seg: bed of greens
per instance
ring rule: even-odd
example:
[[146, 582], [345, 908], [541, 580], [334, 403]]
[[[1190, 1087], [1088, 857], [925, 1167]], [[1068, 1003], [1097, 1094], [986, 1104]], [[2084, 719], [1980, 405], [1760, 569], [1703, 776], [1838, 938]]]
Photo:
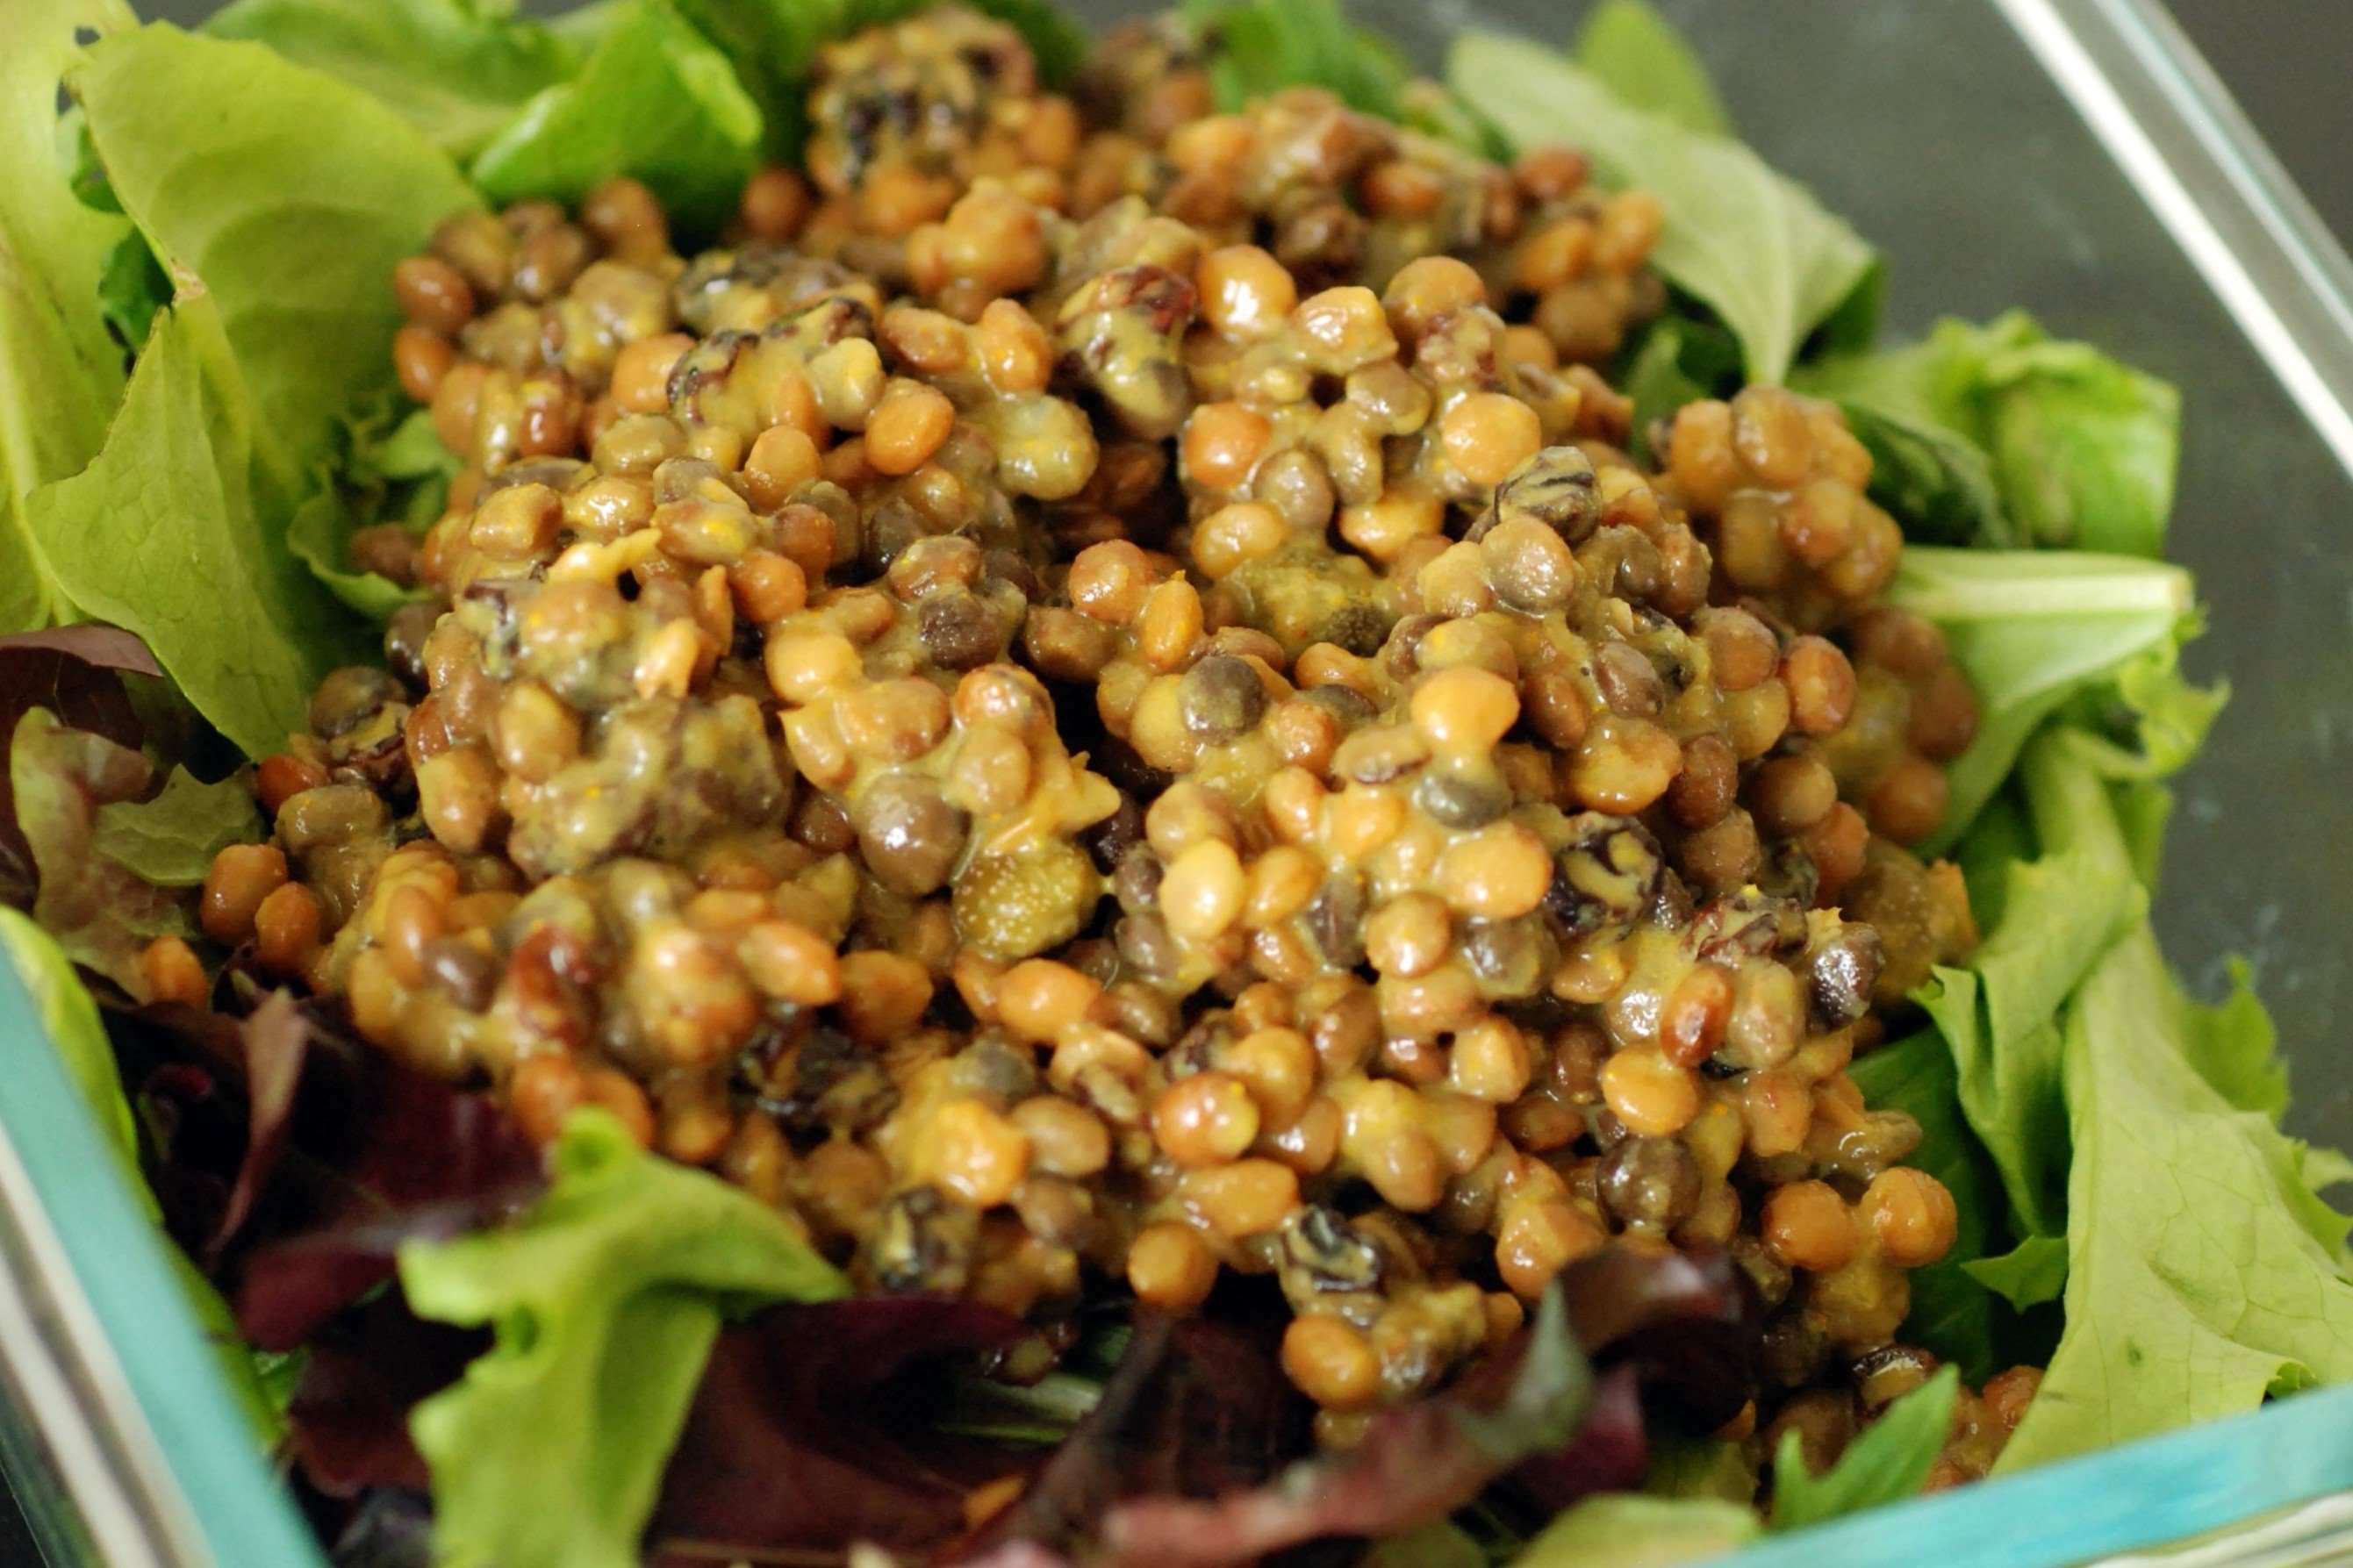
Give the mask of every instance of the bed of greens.
[[[137, 954], [158, 933], [194, 931], [190, 895], [216, 850], [259, 830], [242, 762], [275, 751], [327, 671], [367, 656], [406, 591], [347, 565], [343, 542], [373, 522], [429, 523], [454, 470], [421, 412], [401, 419], [387, 348], [401, 317], [385, 279], [450, 211], [534, 195], [570, 200], [616, 173], [644, 180], [687, 229], [714, 229], [754, 170], [796, 151], [813, 50], [908, 0], [607, 0], [546, 23], [484, 0], [237, 0], [197, 33], [139, 22], [119, 0], [13, 0], [0, 75], [0, 936], [150, 1210], [172, 1227], [191, 1309], [214, 1329], [261, 1445], [290, 1446], [306, 1477], [403, 1475], [332, 1517], [351, 1562], [629, 1563], [658, 1506], [674, 1535], [723, 1540], [764, 1507], [816, 1509], [848, 1540], [942, 1501], [938, 1446], [892, 1427], [892, 1379], [994, 1331], [963, 1321], [878, 1320], [769, 1210], [584, 1118], [545, 1173], [463, 1094], [401, 1082], [288, 1000], [224, 1034], [145, 1003]], [[1695, 58], [1639, 0], [1604, 0], [1575, 41], [1461, 32], [1433, 83], [1324, 0], [1193, 0], [1226, 101], [1303, 81], [1485, 153], [1567, 140], [1605, 180], [1655, 192], [1666, 219], [1652, 261], [1670, 299], [1614, 368], [1637, 424], [1757, 379], [1837, 399], [1875, 458], [1873, 491], [1912, 541], [1890, 600], [1943, 628], [1985, 715], [1931, 845], [1963, 868], [1984, 942], [1919, 991], [1920, 1028], [1856, 1061], [1856, 1082], [1926, 1130], [1915, 1160], [1956, 1195], [1961, 1243], [1916, 1279], [1906, 1335], [1977, 1381], [2020, 1361], [2049, 1369], [1998, 1469], [2011, 1473], [2353, 1378], [2348, 1222], [2317, 1194], [2353, 1167], [2281, 1131], [2287, 1086], [2270, 1022], [2242, 977], [2218, 1005], [2185, 994], [2149, 924], [2174, 773], [2196, 757], [2224, 694], [2185, 679], [2179, 653], [2200, 626], [2194, 583], [2164, 558], [2180, 412], [2173, 388], [2017, 313], [1879, 343], [1883, 259], [1866, 239], [1741, 142]], [[1323, 1509], [1312, 1534], [1405, 1531], [1368, 1562], [1573, 1564], [1689, 1559], [1915, 1493], [1946, 1435], [1952, 1376], [1903, 1401], [1823, 1477], [1788, 1466], [1769, 1520], [1717, 1494], [1707, 1446], [1654, 1450], [1645, 1491], [1589, 1496], [1547, 1524], [1370, 1492], [1461, 1447], [1555, 1450], [1578, 1430], [1592, 1379], [1558, 1324], [1496, 1408], [1437, 1408], [1380, 1451], [1293, 1481]], [[1187, 1411], [1251, 1397], [1168, 1369], [1215, 1352], [1104, 1337], [1019, 1404], [960, 1411], [963, 1432], [1058, 1441], [1102, 1402], [1120, 1409], [1047, 1464], [1073, 1506], [1144, 1489], [1108, 1482]], [[407, 1342], [316, 1339], [331, 1310], [397, 1273]], [[1050, 79], [1072, 70], [1085, 40], [1050, 0], [984, 0], [1025, 34]], [[1189, 1562], [1146, 1509], [1103, 1562]], [[786, 1367], [776, 1346], [811, 1336], [871, 1352], [826, 1375]], [[727, 1380], [781, 1392], [761, 1413], [710, 1397]]]

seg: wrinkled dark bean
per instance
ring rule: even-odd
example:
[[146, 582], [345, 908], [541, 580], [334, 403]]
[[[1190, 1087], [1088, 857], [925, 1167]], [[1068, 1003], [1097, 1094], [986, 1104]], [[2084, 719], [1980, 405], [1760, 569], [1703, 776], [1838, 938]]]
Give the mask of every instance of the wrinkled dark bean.
[[1696, 1208], [1701, 1190], [1701, 1173], [1690, 1151], [1676, 1138], [1632, 1137], [1618, 1144], [1602, 1161], [1599, 1177], [1601, 1195], [1612, 1212], [1626, 1222], [1664, 1231], [1688, 1218]]
[[1043, 595], [1043, 585], [1033, 567], [1015, 552], [999, 548], [988, 550], [984, 553], [983, 574], [985, 579], [1004, 582], [1019, 591], [1025, 599], [1034, 602]]
[[1163, 863], [1148, 845], [1133, 841], [1119, 860], [1113, 875], [1113, 892], [1124, 913], [1134, 915], [1156, 910], [1160, 885], [1165, 873]]
[[975, 595], [963, 590], [950, 590], [934, 594], [923, 601], [918, 615], [918, 634], [926, 650], [942, 668], [969, 671], [1002, 658], [1007, 643], [1007, 629], [989, 607]]
[[979, 1213], [946, 1196], [936, 1187], [922, 1186], [894, 1195], [886, 1204], [866, 1247], [868, 1271], [880, 1288], [892, 1292], [932, 1291], [954, 1294], [968, 1284], [977, 1240]]
[[434, 600], [402, 605], [386, 623], [382, 649], [392, 670], [414, 693], [422, 693], [427, 688], [427, 679], [424, 662], [424, 647], [447, 606]]
[[1490, 772], [1474, 773], [1449, 768], [1425, 770], [1413, 788], [1413, 805], [1441, 825], [1459, 829], [1475, 829], [1501, 817], [1511, 808], [1512, 795], [1499, 775]]
[[1267, 710], [1268, 698], [1255, 668], [1241, 658], [1226, 654], [1214, 654], [1198, 661], [1182, 679], [1178, 694], [1179, 709], [1189, 732], [1213, 744], [1235, 739], [1255, 726]]
[[381, 710], [388, 703], [401, 700], [404, 695], [397, 682], [385, 670], [373, 667], [349, 667], [332, 671], [316, 689], [309, 703], [308, 722], [312, 735], [329, 741], [352, 731]]
[[1362, 885], [1352, 879], [1328, 879], [1307, 908], [1308, 930], [1328, 964], [1338, 969], [1353, 969], [1365, 960], [1362, 929], [1367, 905]]
[[929, 781], [908, 777], [885, 777], [859, 799], [853, 816], [861, 855], [877, 879], [892, 889], [910, 897], [922, 897], [945, 885], [964, 850], [968, 829], [966, 815], [947, 803]]
[[1880, 934], [1869, 925], [1847, 924], [1833, 937], [1806, 956], [1809, 994], [1816, 1016], [1826, 1029], [1841, 1029], [1865, 1016], [1884, 955]]
[[1146, 911], [1124, 916], [1117, 924], [1114, 935], [1119, 953], [1125, 962], [1143, 973], [1157, 977], [1174, 973], [1181, 959], [1175, 938], [1156, 913]]
[[1600, 514], [1597, 475], [1589, 457], [1573, 445], [1543, 448], [1499, 485], [1486, 520], [1487, 525], [1529, 516], [1554, 529], [1573, 545], [1591, 534]]
[[1312, 1205], [1293, 1212], [1281, 1226], [1281, 1259], [1279, 1269], [1286, 1295], [1296, 1301], [1333, 1293], [1377, 1291], [1385, 1274], [1385, 1261], [1378, 1247], [1337, 1210], [1324, 1205]]
[[1654, 718], [1664, 705], [1665, 687], [1647, 656], [1629, 644], [1613, 642], [1603, 645], [1593, 656], [1593, 676], [1602, 697], [1615, 712], [1630, 717]]

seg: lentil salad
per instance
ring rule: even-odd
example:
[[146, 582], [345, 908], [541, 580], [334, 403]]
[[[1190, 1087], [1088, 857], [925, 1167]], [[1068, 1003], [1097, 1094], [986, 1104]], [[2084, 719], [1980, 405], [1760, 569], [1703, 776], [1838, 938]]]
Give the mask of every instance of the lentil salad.
[[[242, 1015], [260, 1126], [256, 997], [283, 988], [418, 1083], [449, 1085], [547, 1158], [543, 1216], [601, 1169], [707, 1171], [794, 1281], [705, 1285], [771, 1300], [900, 1297], [995, 1313], [957, 1388], [1081, 1390], [1056, 1458], [956, 1490], [964, 1553], [1159, 1561], [1168, 1543], [1121, 1547], [1121, 1510], [1039, 1522], [1057, 1465], [1100, 1444], [1119, 1382], [1086, 1379], [1110, 1323], [1248, 1322], [1313, 1417], [1274, 1457], [1333, 1476], [1499, 1376], [1525, 1388], [1553, 1339], [1642, 1388], [1636, 1422], [1701, 1446], [1723, 1481], [1726, 1543], [1813, 1488], [1857, 1488], [1845, 1508], [1984, 1477], [2036, 1409], [2058, 1284], [1997, 1287], [1957, 1267], [2074, 1256], [1971, 1064], [1955, 974], [2004, 990], [2029, 889], [1990, 901], [1951, 836], [2021, 756], [2038, 842], [2069, 729], [2017, 724], [1978, 626], [1948, 635], [1891, 489], [1878, 480], [1900, 406], [1833, 353], [1786, 378], [1697, 370], [1740, 318], [1660, 245], [1682, 196], [1629, 177], [1627, 157], [1522, 136], [1508, 160], [1478, 96], [1351, 79], [1237, 91], [1238, 51], [1276, 7], [1136, 24], [1050, 84], [1050, 26], [944, 5], [824, 37], [789, 88], [806, 140], [759, 149], [725, 217], [682, 217], [631, 173], [442, 216], [389, 271], [391, 420], [429, 456], [401, 520], [352, 527], [330, 565], [384, 609], [380, 656], [326, 672], [284, 744], [250, 752], [261, 823], [205, 857], [186, 920], [82, 961], [153, 1018]], [[1561, 1324], [1623, 1267], [1714, 1267], [1739, 1347], [1679, 1424], [1610, 1338]], [[1543, 1525], [1526, 1468], [1601, 1419], [1580, 1389], [1419, 1519], [1325, 1521], [1203, 1559], [1242, 1562], [1307, 1537], [1449, 1529], [1498, 1552]], [[507, 1562], [634, 1559], [668, 1440], [634, 1518], [557, 1552], [452, 1476], [472, 1371], [410, 1418], [449, 1552]], [[2138, 710], [2176, 630], [2171, 617], [2084, 683]], [[453, 1255], [412, 1243], [397, 1265], [408, 1308], [427, 1318]], [[1951, 1087], [1924, 1103], [1873, 1096], [1926, 1043]], [[1892, 1490], [1841, 1454], [1908, 1442]], [[757, 1548], [834, 1542], [832, 1522], [800, 1519]]]

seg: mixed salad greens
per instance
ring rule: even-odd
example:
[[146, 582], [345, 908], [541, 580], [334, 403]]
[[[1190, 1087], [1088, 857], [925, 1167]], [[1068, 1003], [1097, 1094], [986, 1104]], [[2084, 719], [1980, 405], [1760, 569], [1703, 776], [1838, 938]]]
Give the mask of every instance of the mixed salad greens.
[[[422, 413], [396, 417], [390, 270], [454, 210], [537, 195], [568, 201], [619, 173], [645, 181], [687, 230], [714, 230], [755, 167], [796, 152], [815, 49], [914, 0], [607, 0], [546, 23], [484, 0], [237, 0], [199, 33], [139, 23], [119, 0], [16, 0], [0, 87], [0, 938], [152, 1208], [195, 1253], [182, 1275], [209, 1324], [231, 1321], [200, 1262], [235, 1283], [243, 1343], [224, 1352], [264, 1442], [291, 1442], [312, 1485], [362, 1492], [352, 1550], [424, 1552], [456, 1563], [634, 1563], [640, 1539], [744, 1541], [815, 1520], [820, 1538], [901, 1544], [955, 1523], [974, 1460], [956, 1433], [1071, 1439], [1022, 1505], [1103, 1510], [1103, 1561], [1234, 1562], [1322, 1534], [1385, 1535], [1378, 1563], [1679, 1561], [1913, 1494], [1949, 1425], [1953, 1373], [1905, 1398], [1822, 1476], [1784, 1453], [1770, 1521], [1726, 1498], [1724, 1445], [1636, 1449], [1632, 1476], [1535, 1522], [1460, 1507], [1522, 1458], [1604, 1440], [1611, 1346], [1665, 1327], [1704, 1342], [1723, 1283], [1583, 1282], [1547, 1303], [1525, 1356], [1499, 1378], [1383, 1417], [1363, 1446], [1230, 1507], [1152, 1499], [1142, 1465], [1209, 1465], [1174, 1436], [1195, 1405], [1244, 1431], [1254, 1390], [1216, 1386], [1216, 1352], [1164, 1325], [1081, 1356], [1012, 1407], [958, 1407], [942, 1433], [896, 1429], [892, 1390], [945, 1353], [1013, 1342], [992, 1313], [866, 1304], [768, 1208], [583, 1114], [546, 1170], [468, 1095], [401, 1079], [290, 1000], [226, 1031], [148, 1004], [137, 955], [159, 933], [195, 934], [190, 897], [216, 850], [260, 830], [239, 761], [276, 750], [322, 675], [363, 657], [408, 591], [348, 565], [343, 542], [364, 525], [432, 521], [454, 468]], [[2242, 975], [2219, 1006], [2190, 999], [2168, 970], [2148, 922], [2173, 773], [2197, 753], [2223, 695], [2186, 681], [2179, 655], [2200, 625], [2192, 581], [2162, 559], [2179, 443], [2173, 389], [2019, 314], [1875, 346], [1883, 260], [1863, 237], [1737, 141], [1703, 68], [1640, 0], [1604, 0], [1572, 48], [1469, 31], [1432, 84], [1326, 0], [1194, 0], [1222, 100], [1303, 81], [1483, 153], [1567, 140], [1609, 181], [1655, 192], [1666, 221], [1651, 262], [1670, 296], [1610, 376], [1651, 419], [1757, 379], [1836, 399], [1875, 458], [1872, 492], [1912, 541], [1890, 600], [1943, 629], [1985, 715], [1931, 848], [1962, 866], [1984, 942], [1917, 992], [1924, 1025], [1854, 1064], [1869, 1100], [1918, 1119], [1920, 1164], [1956, 1195], [1960, 1244], [1915, 1279], [1906, 1334], [1977, 1382], [2013, 1362], [2050, 1367], [1999, 1468], [2012, 1472], [2353, 1377], [2348, 1222], [2316, 1194], [2353, 1166], [2279, 1130], [2287, 1088], [2270, 1025]], [[985, 0], [1028, 38], [1050, 80], [1069, 75], [1084, 40], [1050, 0]], [[332, 1311], [397, 1275], [402, 1342], [318, 1336]], [[814, 1338], [844, 1349], [829, 1371], [779, 1349]]]

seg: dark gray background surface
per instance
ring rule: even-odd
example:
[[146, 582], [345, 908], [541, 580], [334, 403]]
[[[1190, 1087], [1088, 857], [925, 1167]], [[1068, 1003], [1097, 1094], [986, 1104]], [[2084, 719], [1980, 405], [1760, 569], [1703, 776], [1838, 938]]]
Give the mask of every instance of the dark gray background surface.
[[[2045, 139], [2015, 133], [2004, 107], [2048, 120], [2049, 88], [1981, 0], [1663, 0], [1664, 9], [1693, 23], [1743, 126], [1773, 155], [1896, 252], [1894, 324], [1914, 329], [1943, 310], [1980, 316], [2030, 300], [2060, 330], [2111, 343], [2184, 385], [2189, 418], [2176, 552], [2196, 569], [2217, 626], [2191, 660], [2201, 674], [2230, 673], [2238, 694], [2211, 753], [2186, 781], [2160, 919], [2169, 950], [2209, 988], [2224, 952], [2250, 951], [2295, 1062], [2299, 1131], [2353, 1143], [2353, 1090], [2337, 1016], [2353, 1013], [2353, 665], [2347, 661], [2353, 590], [2343, 478], [2317, 468], [2259, 365], [2235, 342], [2216, 346], [2213, 323], [2179, 258], [2160, 259], [2146, 276], [2117, 275], [2114, 255], [2151, 247], [2146, 214], [2118, 205], [2113, 182], [2076, 163], [2076, 205], [2054, 216], [2070, 190], [2064, 156], [2036, 167]], [[2337, 235], [2353, 238], [2352, 5], [2341, 0], [2168, 0], [2170, 7]], [[1739, 54], [1759, 37], [1820, 60], [1823, 91], [1862, 97], [1899, 120], [1906, 110], [1904, 84], [1872, 70], [1873, 58], [1898, 57], [1915, 6], [1941, 14], [1936, 26], [1976, 35], [1980, 9], [1989, 48], [1943, 62], [1955, 75], [1919, 98], [1966, 104], [1962, 85], [1982, 92], [1987, 139], [1971, 138], [1958, 121], [1896, 186], [1853, 146], [1855, 108], [1817, 115], [1787, 98], [1788, 65], [1744, 70]], [[2052, 254], [2024, 254], [1987, 238], [1983, 254], [1936, 280], [1937, 298], [1926, 297], [1916, 260], [1909, 287], [1900, 237], [1949, 228], [1957, 243], [2001, 233], [2000, 172], [1982, 167], [1994, 144], [2030, 173], [2010, 186], [2038, 232], [2079, 235]], [[1483, 0], [1470, 10], [1528, 16], [1531, 33], [1557, 35], [1554, 0]], [[39, 1562], [13, 1507], [0, 1497], [0, 1566]], [[142, 14], [191, 22], [214, 9], [211, 0], [138, 0]], [[2280, 480], [2253, 516], [2248, 476], [2274, 454]], [[1366, 11], [1425, 19], [1443, 7], [1374, 1]], [[2174, 331], [2147, 313], [2166, 299], [2186, 301]]]

